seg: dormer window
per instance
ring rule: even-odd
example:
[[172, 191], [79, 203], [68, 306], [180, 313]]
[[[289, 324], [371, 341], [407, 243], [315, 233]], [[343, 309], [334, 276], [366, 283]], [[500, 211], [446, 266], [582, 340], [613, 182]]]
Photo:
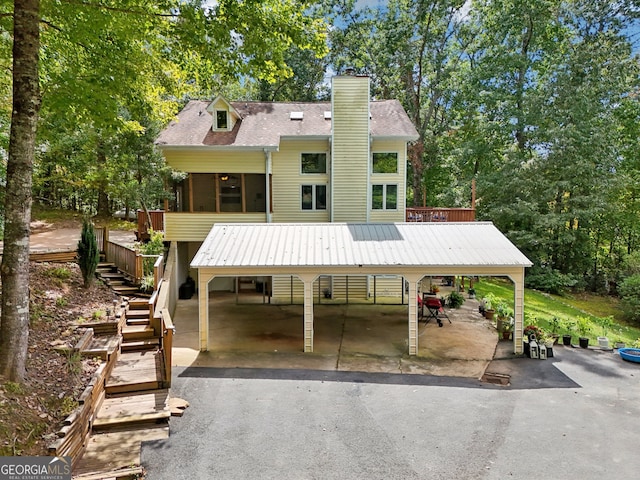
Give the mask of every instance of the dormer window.
[[228, 117], [228, 111], [226, 110], [216, 110], [215, 113], [215, 120], [216, 124], [215, 129], [218, 130], [228, 130], [228, 124], [229, 126]]

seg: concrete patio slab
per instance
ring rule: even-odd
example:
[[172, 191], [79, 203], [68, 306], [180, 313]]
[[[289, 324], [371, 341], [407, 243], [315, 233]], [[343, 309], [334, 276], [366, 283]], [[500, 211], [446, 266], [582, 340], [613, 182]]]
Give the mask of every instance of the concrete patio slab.
[[493, 358], [498, 340], [498, 334], [493, 324], [478, 313], [476, 300], [468, 300], [459, 310], [447, 309], [451, 324], [445, 319], [442, 328], [433, 321], [419, 324], [418, 356], [408, 356], [408, 326], [406, 305], [357, 304], [341, 305], [314, 305], [314, 352], [303, 353], [303, 313], [301, 305], [274, 305], [261, 303], [261, 296], [226, 294], [213, 294], [210, 299], [210, 351], [198, 352], [198, 298], [179, 301], [174, 317], [177, 332], [174, 338], [173, 365], [178, 367], [259, 368], [304, 369], [329, 371], [399, 373], [480, 378]]

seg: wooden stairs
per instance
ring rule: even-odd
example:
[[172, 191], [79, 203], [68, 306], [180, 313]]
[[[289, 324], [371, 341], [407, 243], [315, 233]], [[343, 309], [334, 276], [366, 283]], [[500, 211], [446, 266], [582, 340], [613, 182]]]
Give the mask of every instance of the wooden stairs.
[[161, 349], [161, 332], [155, 332], [147, 298], [130, 298], [121, 305], [119, 334], [95, 338], [85, 350], [106, 355], [113, 354], [118, 355], [115, 365], [106, 381], [104, 398], [91, 423], [91, 434], [85, 451], [73, 473], [73, 478], [84, 480], [139, 478], [143, 473], [140, 465], [141, 442], [169, 438], [168, 421], [171, 415], [169, 404], [169, 391], [164, 384], [164, 367]]
[[97, 277], [103, 281], [108, 286], [117, 293], [124, 296], [131, 295], [135, 295], [139, 293], [139, 287], [133, 283], [132, 279], [119, 270], [115, 264], [107, 262], [100, 262], [96, 270]]

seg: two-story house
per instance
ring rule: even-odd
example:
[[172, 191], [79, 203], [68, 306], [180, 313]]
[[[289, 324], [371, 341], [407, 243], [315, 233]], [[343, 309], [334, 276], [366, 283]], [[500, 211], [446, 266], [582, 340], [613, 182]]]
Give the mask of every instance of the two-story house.
[[[361, 76], [334, 76], [330, 103], [231, 102], [219, 96], [211, 102], [191, 101], [161, 133], [156, 142], [170, 167], [187, 175], [177, 188], [175, 203], [164, 216], [165, 239], [176, 244], [175, 278], [181, 283], [189, 276], [198, 279], [200, 310], [200, 349], [208, 350], [209, 291], [240, 291], [245, 285], [262, 290], [273, 303], [304, 303], [304, 351], [313, 351], [313, 304], [327, 294], [335, 299], [366, 299], [383, 290], [386, 295], [416, 300], [418, 282], [426, 275], [506, 274], [516, 282], [516, 327], [513, 339], [521, 339], [523, 279], [528, 260], [492, 225], [480, 222], [454, 225], [405, 224], [406, 184], [407, 145], [419, 136], [400, 103], [395, 100], [370, 101], [369, 78]], [[417, 354], [416, 301], [406, 301], [409, 307], [409, 354]]]

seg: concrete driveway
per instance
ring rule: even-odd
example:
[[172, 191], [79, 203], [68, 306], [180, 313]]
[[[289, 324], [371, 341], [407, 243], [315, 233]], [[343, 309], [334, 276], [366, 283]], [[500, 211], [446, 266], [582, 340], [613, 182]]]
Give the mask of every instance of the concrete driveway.
[[172, 418], [170, 439], [144, 444], [141, 458], [150, 479], [448, 479], [565, 479], [636, 478], [640, 469], [637, 444], [640, 421], [640, 366], [622, 361], [616, 353], [556, 347], [556, 357], [548, 360], [513, 358], [493, 361], [488, 369], [511, 373], [512, 385], [506, 388], [467, 378], [381, 373], [286, 369], [191, 367], [175, 369], [172, 395], [187, 399], [191, 404], [182, 418]]

